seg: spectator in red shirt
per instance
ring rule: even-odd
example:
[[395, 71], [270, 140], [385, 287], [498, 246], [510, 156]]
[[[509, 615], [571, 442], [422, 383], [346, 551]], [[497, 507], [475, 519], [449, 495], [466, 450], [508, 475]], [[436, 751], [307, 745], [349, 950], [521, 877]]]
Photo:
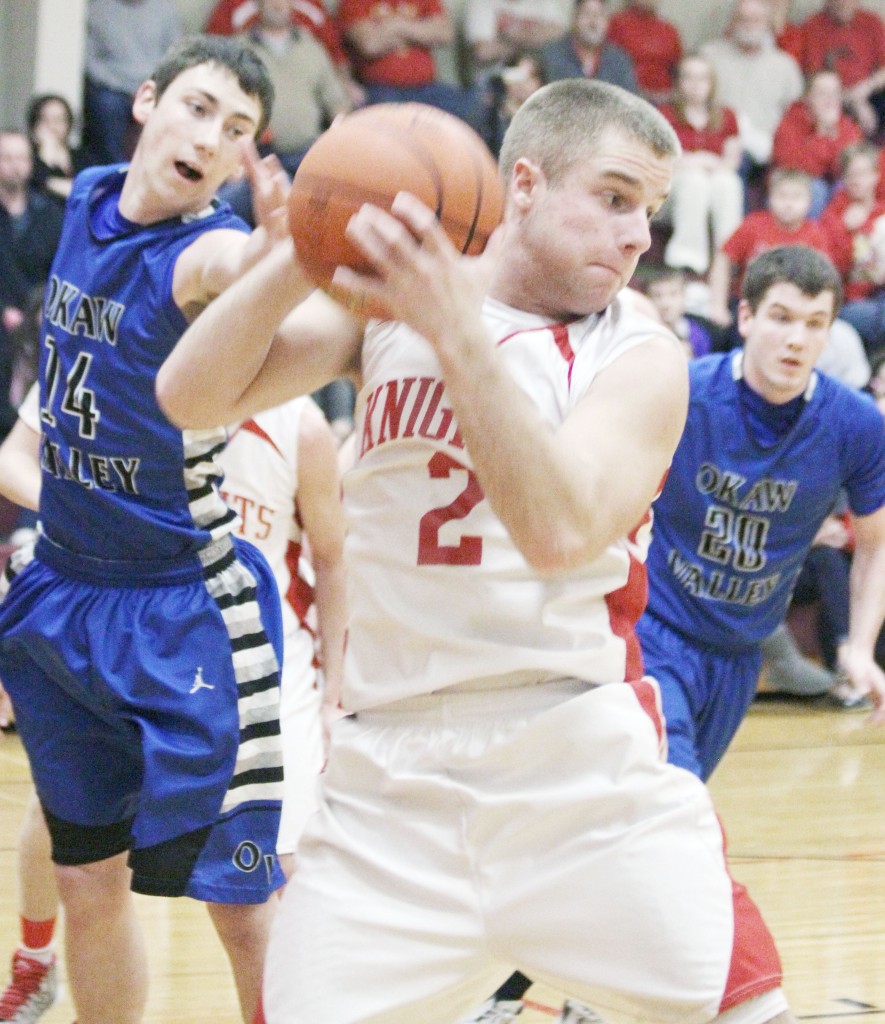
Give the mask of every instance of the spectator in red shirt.
[[789, 11], [792, 0], [771, 0], [772, 26], [777, 47], [788, 53], [801, 65], [802, 58], [804, 33], [801, 25], [789, 20]]
[[700, 55], [688, 55], [679, 62], [672, 104], [661, 105], [661, 111], [674, 127], [684, 152], [674, 168], [670, 209], [673, 231], [665, 250], [664, 259], [667, 266], [687, 268], [704, 276], [710, 268], [710, 234], [717, 249], [736, 230], [743, 216], [744, 193], [742, 180], [738, 172], [742, 155], [737, 118], [732, 110], [717, 103], [714, 71], [709, 61]]
[[841, 154], [848, 146], [862, 139], [862, 132], [856, 123], [843, 110], [843, 86], [836, 72], [823, 70], [813, 74], [808, 81], [804, 97], [789, 107], [775, 134], [772, 161], [775, 166], [790, 167], [805, 171], [812, 178], [812, 204], [809, 216], [813, 219], [818, 219], [830, 198], [841, 171]]
[[885, 348], [885, 202], [877, 197], [880, 172], [880, 150], [866, 141], [850, 146], [843, 154], [842, 188], [834, 196], [821, 217], [821, 224], [827, 235], [833, 260], [845, 280], [846, 302], [839, 315], [855, 327], [861, 335], [868, 353], [872, 357]]
[[466, 92], [438, 79], [433, 47], [451, 43], [454, 33], [450, 18], [440, 0], [341, 0], [338, 10], [339, 25], [352, 53], [356, 77], [366, 89], [368, 103], [416, 101], [439, 107], [474, 122], [477, 116]]
[[881, 129], [885, 110], [885, 23], [879, 15], [859, 8], [859, 0], [824, 0], [823, 10], [809, 17], [803, 24], [803, 53], [801, 64], [806, 76], [823, 68], [835, 69], [846, 89], [846, 100], [866, 135], [873, 137]]
[[626, 50], [632, 60], [639, 86], [646, 98], [655, 103], [662, 103], [669, 99], [674, 80], [674, 73], [683, 53], [682, 43], [678, 30], [674, 25], [658, 16], [659, 0], [627, 0], [625, 8], [611, 17], [608, 30], [608, 39]]
[[776, 246], [804, 244], [830, 255], [827, 236], [819, 223], [808, 218], [811, 201], [811, 181], [805, 172], [788, 168], [776, 168], [771, 174], [769, 184], [768, 209], [750, 212], [714, 257], [709, 277], [710, 295], [710, 319], [726, 327], [733, 322], [733, 308], [736, 303], [745, 269], [751, 260], [760, 253]]

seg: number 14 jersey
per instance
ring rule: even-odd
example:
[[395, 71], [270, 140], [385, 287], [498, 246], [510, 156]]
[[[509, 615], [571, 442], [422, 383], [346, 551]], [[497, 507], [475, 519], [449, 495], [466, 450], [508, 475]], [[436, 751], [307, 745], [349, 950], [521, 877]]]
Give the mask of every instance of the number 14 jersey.
[[[356, 462], [344, 477], [344, 497], [349, 527], [346, 548], [350, 589], [350, 624], [345, 673], [345, 707], [356, 710], [456, 686], [518, 674], [527, 681], [570, 676], [601, 684], [640, 676], [641, 662], [633, 628], [646, 600], [645, 558], [651, 517], [583, 569], [542, 577], [528, 565], [486, 500], [447, 398], [440, 367], [428, 342], [402, 323], [372, 322], [363, 345], [363, 386], [356, 405]], [[561, 325], [487, 299], [484, 311], [486, 324], [516, 382], [534, 403], [545, 423], [555, 432], [586, 392], [596, 375], [629, 349], [662, 332], [660, 327], [634, 310], [627, 292], [602, 313]]]

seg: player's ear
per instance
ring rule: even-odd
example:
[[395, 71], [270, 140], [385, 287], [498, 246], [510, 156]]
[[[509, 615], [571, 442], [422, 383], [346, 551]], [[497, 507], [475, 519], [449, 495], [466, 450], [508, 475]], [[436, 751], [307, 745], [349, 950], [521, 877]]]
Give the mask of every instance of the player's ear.
[[510, 188], [511, 199], [518, 210], [525, 212], [531, 207], [538, 187], [544, 179], [543, 173], [537, 164], [525, 158], [520, 158], [515, 164], [511, 175]]
[[133, 101], [132, 114], [134, 120], [139, 124], [144, 125], [150, 113], [156, 106], [158, 99], [156, 83], [149, 78], [138, 87]]
[[742, 337], [746, 339], [749, 334], [751, 323], [754, 317], [754, 314], [749, 302], [742, 298], [739, 302], [737, 309], [737, 328]]

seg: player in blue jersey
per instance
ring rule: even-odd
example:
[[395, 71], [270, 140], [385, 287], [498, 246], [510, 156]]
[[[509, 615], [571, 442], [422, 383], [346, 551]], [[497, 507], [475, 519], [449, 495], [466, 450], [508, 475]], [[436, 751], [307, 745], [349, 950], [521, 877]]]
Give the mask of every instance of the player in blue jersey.
[[[235, 517], [219, 496], [217, 456], [225, 441], [224, 430], [182, 431], [169, 424], [153, 397], [155, 373], [194, 315], [256, 260], [283, 224], [285, 181], [274, 163], [258, 164], [250, 144], [269, 119], [273, 93], [265, 67], [248, 49], [229, 39], [193, 36], [174, 47], [136, 94], [132, 113], [144, 129], [130, 165], [86, 170], [74, 184], [44, 306], [40, 362], [41, 534], [34, 549], [11, 560], [9, 590], [0, 608], [0, 675], [10, 693], [50, 833], [66, 921], [68, 973], [80, 1024], [135, 1024], [142, 1019], [147, 987], [146, 961], [130, 891], [205, 900], [233, 967], [243, 1015], [251, 1021], [257, 1002], [270, 914], [269, 895], [283, 880], [275, 855], [282, 770], [278, 719], [280, 612], [274, 577], [256, 549], [231, 537]], [[265, 225], [253, 233], [213, 196], [223, 182], [242, 171], [245, 160]]]
[[885, 428], [880, 412], [869, 398], [814, 370], [842, 297], [839, 277], [825, 256], [803, 246], [786, 246], [759, 255], [745, 275], [737, 323], [745, 342], [741, 351], [699, 359], [690, 364], [690, 403], [687, 423], [662, 492], [654, 506], [653, 540], [649, 555], [649, 603], [638, 628], [647, 673], [657, 679], [661, 687], [671, 761], [706, 779], [719, 763], [754, 697], [760, 665], [760, 644], [784, 619], [796, 578], [817, 531], [844, 488], [854, 517], [857, 545], [852, 569], [850, 634], [838, 653], [840, 665], [857, 691], [871, 696], [877, 706], [874, 719], [885, 721], [885, 675], [874, 660], [875, 642], [885, 614]]

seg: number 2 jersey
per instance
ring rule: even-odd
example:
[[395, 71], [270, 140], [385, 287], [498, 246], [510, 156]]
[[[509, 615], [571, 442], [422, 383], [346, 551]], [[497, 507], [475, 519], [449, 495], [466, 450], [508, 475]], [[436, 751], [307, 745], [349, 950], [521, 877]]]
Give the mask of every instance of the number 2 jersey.
[[[356, 464], [344, 475], [350, 625], [345, 667], [344, 702], [349, 711], [500, 677], [528, 682], [567, 676], [602, 684], [641, 676], [641, 661], [633, 627], [646, 602], [645, 558], [650, 524], [648, 517], [587, 567], [542, 578], [530, 567], [485, 499], [447, 398], [440, 368], [428, 342], [401, 323], [371, 322], [363, 344], [363, 383], [356, 409]], [[487, 300], [483, 319], [518, 385], [532, 399], [545, 423], [554, 432], [585, 394], [596, 376], [625, 352], [663, 329], [634, 310], [629, 293], [622, 293], [606, 311], [564, 325]]]
[[869, 398], [822, 374], [813, 373], [799, 416], [785, 434], [765, 444], [751, 427], [741, 398], [742, 352], [704, 357], [690, 363], [690, 404], [687, 422], [662, 493], [654, 504], [654, 536], [649, 555], [649, 613], [698, 645], [735, 653], [753, 648], [783, 621], [798, 573], [819, 527], [844, 489], [853, 513], [868, 516], [885, 504], [885, 427], [881, 413]]
[[76, 178], [44, 302], [40, 360], [41, 412], [41, 517], [48, 539], [70, 551], [100, 560], [165, 564], [189, 557], [231, 529], [235, 514], [226, 507], [214, 484], [219, 473], [215, 458], [225, 442], [225, 430], [182, 432], [167, 420], [155, 400], [154, 376], [188, 324], [172, 297], [172, 278], [178, 256], [202, 233], [222, 228], [248, 230], [227, 206], [212, 207], [202, 215], [175, 218], [146, 226], [126, 222], [117, 208], [125, 167], [88, 169]]

